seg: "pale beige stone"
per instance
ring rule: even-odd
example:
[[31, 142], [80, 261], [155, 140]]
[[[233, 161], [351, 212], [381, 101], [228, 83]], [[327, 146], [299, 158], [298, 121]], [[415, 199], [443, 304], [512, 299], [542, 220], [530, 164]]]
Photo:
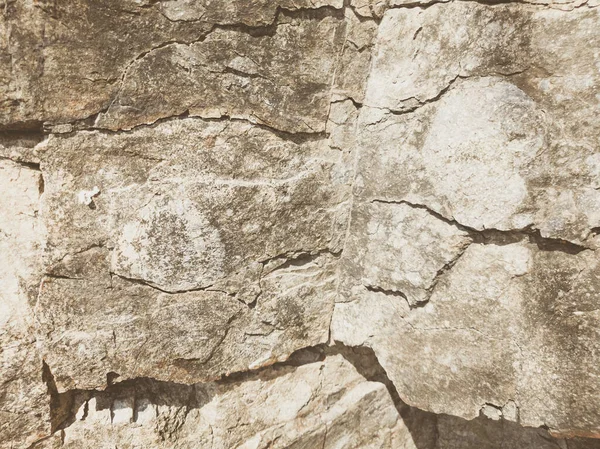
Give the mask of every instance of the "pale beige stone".
[[31, 307], [35, 302], [40, 266], [40, 230], [38, 223], [39, 200], [42, 186], [41, 175], [39, 171], [7, 159], [0, 159], [0, 254], [0, 447], [7, 448], [27, 447], [36, 440], [50, 434], [49, 398], [42, 374], [42, 361], [36, 348], [34, 334], [34, 318]]
[[[581, 245], [592, 246], [593, 231], [600, 223], [596, 160], [593, 149], [598, 145], [598, 125], [592, 118], [599, 101], [593, 90], [599, 76], [595, 67], [599, 58], [592, 43], [600, 39], [597, 10], [584, 9], [568, 12], [526, 6], [506, 5], [490, 8], [468, 2], [458, 2], [447, 5], [435, 5], [425, 10], [390, 10], [384, 17], [377, 42], [376, 57], [368, 84], [366, 103], [359, 132], [365, 165], [359, 171], [359, 180], [364, 182], [364, 194], [425, 205], [436, 212], [463, 225], [480, 230], [493, 228], [503, 230], [535, 228], [545, 237], [567, 240]], [[412, 115], [386, 115], [386, 110], [409, 111], [418, 108]], [[585, 40], [589, 45], [578, 45], [579, 40]]]
[[342, 261], [344, 268], [341, 281], [343, 295], [341, 301], [345, 297], [352, 298], [352, 290], [365, 288], [372, 290], [379, 290], [404, 297], [411, 306], [427, 301], [440, 273], [457, 259], [471, 242], [468, 233], [438, 219], [422, 208], [417, 208], [405, 203], [388, 203], [375, 201], [364, 204], [355, 204], [352, 211], [351, 226]]
[[8, 449], [186, 447], [238, 448], [563, 449], [598, 447], [600, 440], [551, 437], [600, 437], [598, 402], [598, 249], [600, 245], [599, 73], [600, 21], [597, 0], [529, 0], [506, 3], [416, 0], [203, 0], [9, 1], [0, 4], [0, 357], [0, 446]]
[[593, 404], [599, 401], [595, 388], [598, 372], [595, 356], [598, 350], [596, 302], [598, 258], [590, 250], [577, 254], [540, 250], [536, 245], [521, 242], [506, 245], [472, 244], [437, 284], [426, 307], [411, 310], [398, 297], [356, 289], [351, 302], [336, 304], [333, 323], [333, 337], [349, 345], [363, 345], [372, 347], [403, 399], [411, 405], [438, 413], [453, 414], [471, 419], [495, 406], [503, 416], [503, 408], [507, 407], [506, 418], [516, 418], [523, 425], [549, 427], [554, 434], [589, 436], [598, 433], [598, 416]]
[[[329, 356], [322, 362], [311, 363], [298, 367], [281, 367], [248, 376], [239, 382], [221, 382], [189, 386], [138, 382], [113, 388], [107, 393], [95, 393], [79, 406], [88, 411], [64, 430], [64, 448], [111, 447], [115, 445], [125, 448], [142, 447], [171, 448], [211, 447], [216, 449], [243, 448], [248, 449], [269, 448], [399, 448], [416, 449], [409, 431], [403, 423], [384, 385], [379, 382], [366, 382], [342, 356]], [[139, 409], [134, 413], [134, 403]]]

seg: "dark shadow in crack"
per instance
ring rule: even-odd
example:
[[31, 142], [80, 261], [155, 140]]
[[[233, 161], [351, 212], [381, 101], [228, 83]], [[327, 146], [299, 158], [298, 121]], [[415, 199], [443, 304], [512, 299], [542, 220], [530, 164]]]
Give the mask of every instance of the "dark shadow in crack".
[[138, 415], [145, 412], [148, 407], [159, 407], [164, 406], [173, 409], [171, 417], [167, 417], [168, 422], [160, 423], [161, 436], [166, 439], [175, 438], [178, 428], [185, 422], [185, 417], [191, 410], [201, 408], [212, 400], [216, 386], [236, 385], [250, 380], [259, 378], [264, 380], [273, 379], [286, 374], [299, 366], [323, 360], [325, 356], [322, 347], [309, 347], [294, 352], [287, 361], [256, 370], [232, 374], [212, 383], [184, 384], [147, 378], [138, 378], [118, 382], [119, 374], [111, 372], [107, 374], [107, 387], [103, 390], [86, 390], [74, 389], [61, 393], [57, 390], [54, 378], [48, 365], [43, 364], [43, 374], [51, 398], [50, 409], [53, 433], [59, 430], [66, 429], [78, 419], [83, 420], [87, 417], [90, 401], [94, 400], [95, 411], [109, 410], [111, 418], [122, 408], [130, 408], [132, 412], [131, 422], [137, 422]]
[[567, 440], [553, 438], [546, 429], [523, 427], [517, 423], [502, 419], [492, 420], [483, 415], [471, 421], [453, 416], [428, 412], [410, 406], [403, 402], [372, 349], [367, 347], [348, 347], [339, 343], [324, 350], [327, 355], [340, 354], [353, 364], [359, 373], [369, 380], [385, 384], [411, 436], [416, 449], [600, 449], [600, 439], [592, 439], [576, 438]]
[[132, 408], [132, 422], [136, 422], [139, 414], [144, 413], [147, 407], [168, 406], [171, 410], [160, 423], [160, 435], [165, 440], [176, 440], [179, 428], [190, 411], [202, 407], [213, 399], [215, 385], [234, 385], [258, 378], [272, 379], [285, 374], [299, 366], [323, 360], [327, 357], [340, 354], [351, 363], [366, 380], [383, 383], [387, 388], [406, 427], [410, 433], [413, 445], [407, 446], [407, 449], [600, 449], [600, 440], [578, 438], [567, 440], [553, 438], [544, 428], [528, 428], [507, 420], [492, 420], [482, 416], [470, 421], [458, 417], [424, 411], [404, 403], [371, 348], [363, 347], [348, 347], [338, 343], [333, 346], [322, 345], [297, 351], [287, 361], [254, 371], [233, 374], [213, 383], [188, 385], [143, 378], [139, 378], [109, 385], [104, 391], [88, 390], [73, 390], [58, 394], [49, 369], [44, 364], [44, 377], [49, 387], [54, 431], [67, 428], [77, 419], [85, 419], [93, 398], [95, 410], [110, 410], [111, 419], [123, 408]]

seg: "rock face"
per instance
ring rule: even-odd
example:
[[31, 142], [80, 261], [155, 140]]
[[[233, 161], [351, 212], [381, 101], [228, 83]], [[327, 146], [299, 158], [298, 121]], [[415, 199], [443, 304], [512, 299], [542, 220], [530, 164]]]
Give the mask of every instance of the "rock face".
[[[470, 418], [490, 413], [531, 426], [548, 426], [555, 434], [600, 436], [596, 355], [599, 351], [596, 236], [599, 203], [595, 162], [599, 137], [593, 120], [583, 119], [597, 109], [598, 53], [591, 47], [577, 45], [574, 40], [599, 41], [597, 9], [583, 9], [567, 12], [530, 6], [504, 5], [489, 7], [465, 3], [432, 6], [424, 10], [399, 8], [387, 12], [382, 19], [365, 101], [357, 123], [357, 168], [351, 224], [342, 263], [342, 288], [333, 323], [333, 337], [346, 344], [372, 347], [404, 400], [422, 409]], [[560, 28], [572, 23], [570, 35], [555, 39]]]
[[42, 179], [39, 170], [5, 159], [0, 159], [0, 185], [3, 193], [0, 197], [0, 250], [3, 262], [0, 266], [0, 339], [1, 344], [0, 359], [0, 435], [9, 448], [11, 444], [25, 447], [50, 433], [49, 399], [46, 386], [42, 378], [42, 360], [36, 348], [34, 333], [34, 319], [32, 306], [35, 302], [37, 286], [39, 282], [41, 249], [38, 240], [40, 233], [36, 216], [39, 210], [40, 191]]
[[344, 0], [203, 0], [7, 1], [0, 5], [0, 308], [0, 448], [329, 448], [449, 449], [460, 448], [600, 449], [600, 121], [600, 11], [597, 0], [536, 0], [495, 4], [467, 1]]
[[75, 421], [64, 431], [63, 448], [126, 446], [177, 448], [197, 447], [232, 448], [309, 448], [313, 447], [382, 448], [396, 447], [410, 435], [383, 383], [367, 381], [340, 355], [296, 368], [284, 367], [270, 370], [261, 375], [253, 375], [236, 382], [200, 384], [185, 386], [169, 383], [144, 382], [126, 383], [106, 392], [80, 392], [73, 403], [74, 408], [80, 407], [75, 414]]

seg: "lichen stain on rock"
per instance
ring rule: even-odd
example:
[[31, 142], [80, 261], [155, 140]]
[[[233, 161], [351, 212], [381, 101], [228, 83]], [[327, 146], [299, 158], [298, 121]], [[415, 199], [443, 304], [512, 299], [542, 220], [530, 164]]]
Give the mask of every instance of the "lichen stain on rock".
[[[167, 198], [161, 195], [155, 197], [138, 212], [134, 220], [124, 224], [112, 256], [111, 271], [128, 278], [141, 279], [168, 291], [181, 291], [210, 286], [223, 276], [223, 262], [226, 256], [224, 248], [220, 241], [218, 230], [212, 227], [206, 218], [190, 200], [182, 196]], [[185, 192], [170, 192], [175, 195], [185, 195]]]

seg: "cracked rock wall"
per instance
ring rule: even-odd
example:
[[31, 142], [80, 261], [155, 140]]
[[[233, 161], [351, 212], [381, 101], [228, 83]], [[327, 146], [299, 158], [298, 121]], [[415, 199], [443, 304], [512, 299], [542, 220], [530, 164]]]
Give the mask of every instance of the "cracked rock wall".
[[597, 0], [536, 0], [517, 2], [374, 0], [3, 0], [0, 9], [0, 449], [114, 448], [360, 449], [600, 449], [600, 20]]

